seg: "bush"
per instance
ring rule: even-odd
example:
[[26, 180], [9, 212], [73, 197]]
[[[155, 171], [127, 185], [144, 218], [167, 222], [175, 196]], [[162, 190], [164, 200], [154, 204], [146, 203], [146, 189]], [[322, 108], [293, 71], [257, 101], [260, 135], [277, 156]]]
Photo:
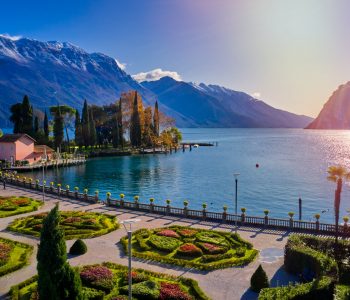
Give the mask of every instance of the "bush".
[[192, 297], [187, 293], [181, 290], [180, 286], [178, 284], [163, 282], [161, 282], [160, 294], [159, 299], [162, 300], [192, 300]]
[[181, 245], [177, 251], [177, 254], [184, 256], [198, 257], [203, 255], [203, 254], [202, 250], [193, 244], [191, 243], [186, 243], [182, 245]]
[[223, 247], [216, 245], [208, 243], [201, 243], [203, 242], [199, 243], [198, 244], [202, 250], [206, 253], [211, 254], [221, 254], [227, 252], [228, 249], [225, 247]]
[[165, 229], [163, 230], [162, 230], [156, 233], [158, 234], [156, 235], [163, 236], [177, 238], [181, 237], [174, 231], [169, 229]]
[[[140, 299], [145, 300], [155, 300], [159, 298], [160, 294], [160, 284], [154, 281], [149, 280], [144, 282], [133, 284], [132, 288], [132, 292], [133, 296], [139, 297]], [[127, 294], [128, 292], [128, 286], [126, 286], [121, 288], [121, 293]]]
[[181, 243], [180, 241], [174, 238], [162, 236], [152, 235], [149, 240], [149, 242], [152, 246], [161, 251], [171, 252], [177, 248]]
[[74, 242], [74, 243], [71, 247], [69, 251], [70, 254], [75, 255], [81, 255], [86, 253], [87, 251], [87, 247], [83, 240], [79, 239]]
[[236, 256], [239, 257], [244, 257], [245, 255], [246, 250], [242, 247], [241, 248], [237, 248], [236, 252], [235, 253]]
[[261, 265], [259, 265], [259, 266], [252, 276], [251, 279], [250, 283], [250, 287], [253, 291], [258, 293], [264, 288], [268, 288], [269, 286], [269, 281], [267, 276]]

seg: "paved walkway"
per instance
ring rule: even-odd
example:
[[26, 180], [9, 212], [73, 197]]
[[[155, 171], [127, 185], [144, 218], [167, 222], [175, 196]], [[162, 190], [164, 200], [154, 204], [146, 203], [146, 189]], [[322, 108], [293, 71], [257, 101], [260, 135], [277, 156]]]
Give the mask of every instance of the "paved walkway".
[[[282, 268], [283, 262], [282, 252], [288, 236], [288, 232], [280, 232], [253, 228], [241, 227], [238, 231], [243, 238], [253, 243], [254, 247], [259, 250], [264, 250], [254, 262], [244, 267], [235, 267], [212, 271], [201, 271], [151, 262], [133, 258], [133, 267], [142, 268], [154, 271], [193, 278], [198, 281], [200, 286], [213, 300], [256, 299], [257, 295], [249, 290], [250, 278], [260, 262], [263, 266], [273, 285], [286, 283], [293, 279], [286, 274]], [[68, 199], [59, 200], [49, 195], [45, 204], [38, 212], [43, 212], [51, 209], [57, 201], [60, 201], [60, 210], [77, 210], [103, 212], [118, 216], [119, 221], [131, 218], [140, 218], [142, 221], [134, 225], [135, 230], [143, 227], [153, 228], [178, 224], [182, 225], [228, 231], [234, 231], [234, 226], [209, 222], [157, 215], [141, 212], [133, 212], [129, 210], [106, 207], [101, 204], [90, 204]], [[85, 240], [88, 247], [88, 252], [81, 256], [69, 258], [70, 264], [74, 266], [110, 261], [127, 266], [127, 258], [121, 249], [120, 238], [125, 235], [124, 228], [120, 229], [103, 236]], [[0, 219], [0, 237], [8, 238], [34, 245], [34, 252], [28, 266], [0, 278], [0, 298], [4, 297], [12, 285], [16, 284], [36, 274], [36, 256], [38, 239], [5, 230], [9, 223], [20, 216], [24, 216], [39, 213], [34, 212]], [[0, 196], [11, 195], [23, 195], [38, 199], [42, 198], [41, 194], [16, 187], [9, 187], [5, 190], [0, 189]], [[70, 239], [67, 243], [67, 250], [74, 241]], [[264, 253], [274, 253], [266, 258]], [[276, 259], [271, 259], [271, 256], [276, 256]]]

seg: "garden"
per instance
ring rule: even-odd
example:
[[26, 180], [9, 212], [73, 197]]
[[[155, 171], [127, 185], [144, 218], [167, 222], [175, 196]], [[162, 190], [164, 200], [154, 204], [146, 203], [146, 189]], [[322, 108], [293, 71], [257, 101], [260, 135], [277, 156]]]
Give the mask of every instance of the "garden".
[[300, 279], [300, 283], [276, 288], [264, 288], [260, 291], [259, 300], [288, 299], [311, 299], [323, 300], [334, 299], [341, 300], [350, 299], [350, 242], [346, 240], [339, 240], [337, 243], [334, 238], [322, 238], [313, 236], [295, 235], [291, 235], [289, 238], [285, 248], [284, 267], [287, 272], [297, 275]]
[[[253, 248], [252, 244], [242, 239], [238, 234], [226, 232], [179, 226], [168, 227], [149, 230], [150, 229], [141, 229], [134, 232], [132, 239], [132, 255], [139, 258], [146, 259], [192, 268], [208, 270], [244, 265], [250, 263], [257, 255], [258, 251]], [[120, 239], [127, 253], [128, 241], [127, 236]]]
[[[119, 225], [115, 216], [93, 212], [71, 211], [61, 211], [60, 214], [61, 215], [59, 225], [63, 229], [66, 240], [78, 238], [92, 238], [106, 234], [119, 228]], [[47, 216], [46, 212], [14, 220], [7, 228], [12, 231], [39, 237], [43, 224], [43, 219]]]
[[0, 238], [0, 276], [4, 275], [17, 270], [21, 268], [28, 263], [29, 258], [33, 250], [32, 246], [22, 243], [14, 241], [8, 239]]
[[0, 218], [2, 218], [10, 216], [19, 214], [26, 213], [38, 210], [39, 207], [43, 205], [42, 201], [35, 200], [31, 198], [21, 196], [19, 197], [12, 196], [10, 197], [0, 197]]
[[[132, 269], [132, 287], [133, 299], [138, 300], [158, 299], [163, 300], [210, 300], [199, 287], [196, 281], [192, 279], [181, 277], [175, 277], [165, 274], [152, 272], [141, 269]], [[104, 263], [101, 265], [90, 265], [77, 268], [83, 285], [82, 291], [84, 299], [93, 299], [128, 300], [128, 267], [111, 263]], [[37, 299], [37, 276], [35, 276], [11, 288], [10, 294], [12, 300]]]

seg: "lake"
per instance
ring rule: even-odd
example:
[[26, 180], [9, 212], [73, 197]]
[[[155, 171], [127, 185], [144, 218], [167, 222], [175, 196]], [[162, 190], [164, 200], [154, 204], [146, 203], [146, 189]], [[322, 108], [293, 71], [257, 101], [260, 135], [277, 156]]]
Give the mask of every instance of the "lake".
[[[172, 206], [182, 206], [185, 199], [189, 200], [189, 208], [201, 208], [202, 203], [206, 202], [210, 211], [222, 211], [223, 205], [228, 205], [230, 213], [234, 211], [234, 173], [240, 173], [238, 180], [238, 208], [245, 207], [249, 215], [263, 216], [263, 209], [271, 210], [269, 216], [286, 218], [289, 211], [293, 211], [298, 218], [298, 197], [303, 199], [303, 220], [312, 220], [315, 213], [321, 213], [321, 221], [333, 222], [333, 200], [335, 184], [327, 181], [327, 169], [329, 165], [340, 164], [350, 168], [350, 131], [316, 131], [297, 129], [182, 129], [184, 141], [218, 141], [218, 147], [200, 147], [184, 153], [179, 151], [170, 155], [145, 155], [122, 157], [98, 158], [89, 160], [86, 165], [47, 171], [47, 182], [61, 183], [64, 188], [67, 183], [72, 189], [77, 186], [82, 190], [87, 187], [92, 195], [97, 188], [103, 198], [108, 190], [115, 198], [121, 193], [125, 194], [126, 199], [132, 199], [134, 195], [139, 195], [141, 202], [148, 202], [151, 197], [155, 197], [155, 203], [164, 204], [166, 199], [171, 199]], [[347, 184], [343, 190], [340, 216], [347, 214], [346, 209], [350, 208], [350, 190]], [[260, 168], [255, 168], [258, 162]], [[36, 175], [41, 178], [41, 172]]]

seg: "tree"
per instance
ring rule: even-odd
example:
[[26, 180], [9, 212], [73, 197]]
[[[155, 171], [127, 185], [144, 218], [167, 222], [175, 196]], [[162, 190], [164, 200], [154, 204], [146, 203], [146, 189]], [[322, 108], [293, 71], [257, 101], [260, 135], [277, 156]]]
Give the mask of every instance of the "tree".
[[89, 126], [89, 137], [90, 145], [93, 146], [96, 144], [96, 133], [95, 122], [93, 118], [92, 109], [89, 109], [89, 121], [90, 119]]
[[54, 144], [56, 148], [60, 148], [62, 144], [64, 135], [64, 131], [63, 118], [60, 111], [59, 106], [57, 106], [57, 112], [54, 117], [54, 125], [53, 129], [54, 137]]
[[64, 234], [62, 230], [59, 226], [60, 216], [57, 203], [45, 219], [44, 219], [40, 237], [40, 243], [38, 247], [37, 259], [38, 283], [38, 293], [40, 299], [49, 299], [53, 300], [68, 299], [82, 299], [82, 295], [81, 291], [82, 287], [81, 281], [79, 276], [69, 265], [67, 261], [66, 246], [64, 238]]
[[63, 123], [63, 124], [66, 134], [66, 138], [69, 146], [70, 142], [68, 131], [68, 128], [73, 129], [73, 124], [72, 126], [74, 115], [75, 117], [75, 110], [71, 107], [67, 105], [60, 105], [58, 106], [50, 107], [50, 112], [54, 117], [59, 111], [62, 117]]
[[252, 286], [250, 286], [253, 291], [258, 293], [264, 288], [268, 288], [269, 286], [269, 282], [266, 273], [260, 264], [259, 266], [254, 273], [251, 278], [250, 285]]
[[152, 109], [151, 107], [147, 107], [144, 111], [144, 122], [142, 134], [142, 144], [144, 147], [148, 147], [153, 145], [153, 141], [154, 131], [152, 120]]
[[43, 124], [45, 136], [47, 140], [48, 143], [49, 139], [49, 125], [48, 118], [46, 110], [45, 109], [44, 124]]
[[14, 125], [13, 133], [22, 133], [23, 129], [23, 125], [22, 110], [22, 105], [21, 103], [17, 103], [13, 105], [12, 105], [10, 109], [11, 113], [10, 120]]
[[78, 109], [76, 109], [75, 116], [75, 142], [80, 148], [83, 144], [82, 127], [81, 123], [80, 116]]
[[27, 133], [25, 134], [32, 135], [33, 133], [33, 108], [30, 103], [29, 98], [26, 94], [23, 99], [21, 111], [22, 111], [22, 116], [23, 124], [22, 133]]
[[341, 198], [341, 194], [342, 190], [343, 180], [348, 181], [350, 180], [350, 173], [345, 167], [339, 166], [330, 166], [328, 169], [328, 175], [327, 179], [330, 181], [334, 182], [338, 185], [337, 186], [335, 193], [334, 204], [335, 226], [335, 231], [336, 243], [338, 242], [339, 220], [339, 213]]
[[155, 103], [153, 119], [153, 129], [154, 133], [158, 138], [159, 136], [160, 131], [159, 126], [159, 117], [158, 102], [156, 101]]
[[83, 142], [84, 146], [89, 146], [90, 144], [90, 127], [89, 122], [90, 124], [88, 109], [88, 105], [86, 100], [85, 99], [82, 114], [81, 124], [82, 126], [82, 134]]
[[119, 105], [117, 114], [117, 118], [118, 134], [118, 138], [119, 142], [123, 149], [124, 149], [124, 135], [123, 118], [122, 103], [122, 99], [119, 100]]
[[138, 95], [136, 91], [135, 90], [135, 94], [133, 104], [133, 108], [130, 125], [130, 139], [131, 145], [135, 147], [139, 147], [141, 144], [141, 135], [142, 133], [140, 116], [139, 111], [138, 99]]
[[36, 136], [38, 134], [39, 130], [39, 120], [38, 116], [35, 116], [34, 121], [34, 135]]
[[3, 135], [3, 132], [0, 128], [0, 137], [4, 136]]

